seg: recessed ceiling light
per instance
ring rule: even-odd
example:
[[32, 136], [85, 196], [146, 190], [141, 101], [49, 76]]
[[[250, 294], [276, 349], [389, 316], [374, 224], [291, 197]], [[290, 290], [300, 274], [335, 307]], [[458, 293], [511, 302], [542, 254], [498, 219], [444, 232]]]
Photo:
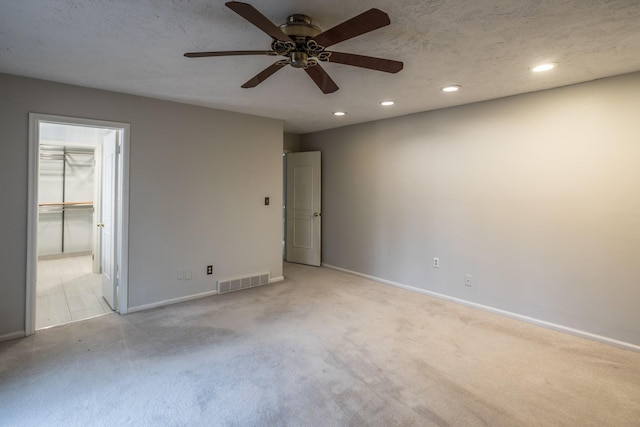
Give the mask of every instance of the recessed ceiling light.
[[450, 85], [452, 86], [447, 86], [442, 88], [442, 91], [447, 92], [455, 92], [457, 91], [462, 87], [458, 85]]
[[395, 102], [390, 100], [388, 100], [380, 102], [380, 105], [385, 106], [391, 106], [395, 104]]
[[346, 114], [346, 112], [341, 111], [337, 111], [333, 113], [336, 116], [345, 116]]
[[541, 64], [536, 66], [531, 69], [534, 72], [541, 72], [548, 71], [556, 67], [558, 65], [555, 63], [544, 63], [546, 64]]

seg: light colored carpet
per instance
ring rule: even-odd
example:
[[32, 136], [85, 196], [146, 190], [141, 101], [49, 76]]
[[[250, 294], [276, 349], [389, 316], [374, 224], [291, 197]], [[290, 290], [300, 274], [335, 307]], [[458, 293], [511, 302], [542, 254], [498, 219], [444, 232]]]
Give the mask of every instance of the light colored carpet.
[[110, 315], [41, 331], [28, 338], [0, 343], [0, 426], [120, 426], [198, 426], [448, 426], [640, 426], [640, 354], [596, 343], [326, 269], [286, 264], [285, 282], [122, 316]]

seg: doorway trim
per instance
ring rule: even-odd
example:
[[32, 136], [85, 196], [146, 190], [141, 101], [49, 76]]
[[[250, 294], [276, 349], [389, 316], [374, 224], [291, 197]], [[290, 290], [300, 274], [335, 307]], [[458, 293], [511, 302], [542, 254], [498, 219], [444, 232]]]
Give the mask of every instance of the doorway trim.
[[128, 311], [128, 262], [129, 200], [129, 146], [130, 124], [126, 123], [34, 113], [29, 113], [29, 137], [28, 196], [26, 286], [25, 311], [25, 336], [32, 335], [35, 331], [36, 303], [38, 203], [39, 153], [39, 124], [43, 122], [67, 125], [117, 129], [122, 130], [121, 153], [119, 160], [119, 181], [117, 190], [121, 203], [117, 208], [118, 228], [116, 239], [119, 248], [117, 259], [119, 267], [118, 312], [125, 315]]

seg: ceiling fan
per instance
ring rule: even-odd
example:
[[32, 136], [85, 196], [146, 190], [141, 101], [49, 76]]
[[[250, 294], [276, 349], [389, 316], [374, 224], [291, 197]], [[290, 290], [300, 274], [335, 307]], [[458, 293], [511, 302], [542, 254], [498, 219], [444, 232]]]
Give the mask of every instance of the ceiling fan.
[[373, 8], [325, 31], [312, 24], [311, 18], [301, 14], [295, 14], [288, 17], [285, 24], [277, 26], [251, 5], [235, 1], [229, 1], [225, 5], [267, 34], [272, 37], [271, 50], [200, 52], [185, 52], [184, 56], [189, 58], [246, 55], [266, 55], [283, 57], [243, 84], [241, 88], [253, 88], [285, 66], [304, 69], [323, 93], [328, 94], [338, 90], [338, 86], [320, 65], [320, 62], [331, 62], [392, 73], [397, 73], [404, 67], [402, 62], [392, 60], [326, 50], [330, 46], [390, 24], [390, 20], [387, 14], [378, 9]]

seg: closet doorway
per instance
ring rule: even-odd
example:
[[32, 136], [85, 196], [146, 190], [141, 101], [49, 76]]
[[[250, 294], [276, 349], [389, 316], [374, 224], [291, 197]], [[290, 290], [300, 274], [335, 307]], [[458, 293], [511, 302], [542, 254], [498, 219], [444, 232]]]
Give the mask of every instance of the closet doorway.
[[116, 123], [31, 114], [30, 119], [30, 205], [27, 284], [27, 335], [36, 330], [111, 313], [126, 312], [126, 234], [127, 159], [128, 125]]

